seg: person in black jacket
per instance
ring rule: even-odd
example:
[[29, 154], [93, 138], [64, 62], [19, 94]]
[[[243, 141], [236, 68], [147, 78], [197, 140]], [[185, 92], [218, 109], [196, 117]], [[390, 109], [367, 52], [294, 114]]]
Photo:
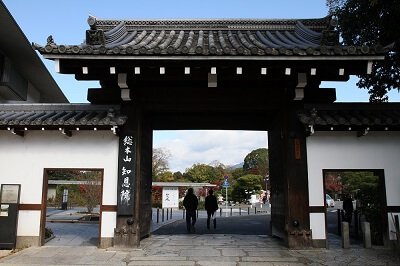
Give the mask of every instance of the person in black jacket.
[[209, 195], [205, 198], [205, 208], [207, 212], [207, 229], [210, 229], [210, 220], [212, 216], [213, 218], [214, 229], [216, 229], [217, 228], [216, 223], [216, 218], [214, 214], [218, 209], [218, 205], [216, 196], [213, 195], [213, 191], [211, 188], [208, 192]]
[[186, 210], [186, 219], [187, 229], [188, 233], [195, 232], [196, 215], [196, 211], [198, 206], [198, 200], [196, 196], [194, 195], [193, 188], [189, 188], [185, 197], [184, 196], [183, 205]]
[[343, 209], [345, 212], [345, 214], [344, 221], [348, 222], [350, 226], [351, 226], [353, 210], [353, 206], [352, 197], [350, 195], [346, 195], [344, 200], [343, 203]]

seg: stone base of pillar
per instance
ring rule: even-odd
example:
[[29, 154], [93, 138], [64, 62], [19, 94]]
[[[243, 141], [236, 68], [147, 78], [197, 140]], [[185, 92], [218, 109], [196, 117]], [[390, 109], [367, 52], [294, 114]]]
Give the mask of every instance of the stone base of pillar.
[[372, 248], [371, 238], [370, 223], [368, 222], [363, 222], [362, 224], [362, 228], [363, 238], [364, 248]]
[[342, 241], [342, 248], [347, 249], [350, 247], [349, 229], [349, 224], [347, 222], [343, 222], [341, 223]]
[[312, 243], [312, 231], [310, 230], [287, 230], [287, 242], [288, 248], [293, 249], [299, 249], [310, 248], [313, 246]]

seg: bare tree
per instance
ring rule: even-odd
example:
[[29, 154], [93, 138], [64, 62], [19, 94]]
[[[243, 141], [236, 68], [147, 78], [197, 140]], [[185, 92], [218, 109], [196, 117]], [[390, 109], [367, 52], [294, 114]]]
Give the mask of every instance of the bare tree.
[[166, 172], [169, 171], [169, 159], [171, 158], [171, 154], [169, 150], [165, 148], [153, 148], [152, 163], [152, 172], [154, 177], [156, 177], [161, 174]]

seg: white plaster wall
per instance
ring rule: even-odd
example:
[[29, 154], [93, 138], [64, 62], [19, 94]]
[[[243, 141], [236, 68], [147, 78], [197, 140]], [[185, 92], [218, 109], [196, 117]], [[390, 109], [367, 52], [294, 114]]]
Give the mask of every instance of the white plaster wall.
[[[309, 189], [309, 206], [323, 206], [325, 199], [323, 192], [323, 169], [384, 169], [387, 203], [388, 206], [400, 206], [400, 132], [370, 132], [365, 136], [358, 138], [353, 130], [352, 132], [317, 132], [313, 135], [307, 138], [307, 155], [308, 167]], [[324, 224], [325, 220], [320, 217], [320, 223]]]
[[[310, 213], [310, 226], [312, 230], [312, 238], [315, 239], [326, 239], [325, 224], [325, 214], [323, 213]], [[322, 220], [322, 224], [321, 222]]]
[[[117, 176], [118, 162], [118, 138], [109, 131], [73, 131], [73, 135], [70, 139], [58, 131], [26, 131], [23, 138], [12, 134], [8, 131], [0, 131], [0, 184], [8, 183], [15, 184], [21, 184], [21, 190], [20, 203], [27, 204], [41, 204], [44, 168], [99, 168], [104, 169], [103, 200], [103, 205], [116, 205]], [[21, 221], [24, 219], [19, 219], [18, 232], [18, 236], [34, 235], [38, 235], [38, 228], [26, 227]], [[35, 227], [41, 222], [39, 216], [32, 221]], [[102, 221], [109, 225], [114, 221]], [[40, 210], [35, 212], [40, 214]]]
[[114, 237], [114, 229], [116, 226], [116, 219], [117, 215], [116, 212], [102, 212], [102, 218], [101, 231], [102, 237]]
[[19, 211], [18, 218], [17, 235], [20, 236], [39, 236], [40, 232], [40, 217], [41, 211]]

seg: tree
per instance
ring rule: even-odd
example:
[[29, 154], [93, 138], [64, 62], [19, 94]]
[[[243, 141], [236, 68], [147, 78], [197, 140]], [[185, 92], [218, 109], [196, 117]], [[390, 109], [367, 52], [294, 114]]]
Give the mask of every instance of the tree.
[[250, 192], [256, 194], [260, 194], [262, 187], [260, 184], [262, 177], [261, 175], [256, 175], [248, 174], [237, 179], [233, 185], [231, 194], [234, 201], [242, 202], [248, 199], [249, 196], [248, 196]]
[[81, 171], [79, 178], [80, 181], [83, 181], [83, 184], [79, 185], [79, 187], [82, 196], [85, 201], [86, 206], [88, 211], [88, 213], [92, 213], [94, 208], [99, 204], [100, 204], [101, 190], [101, 172], [93, 171]]
[[353, 0], [327, 0], [327, 5], [330, 9], [330, 13], [338, 18], [338, 29], [341, 33], [344, 45], [354, 45], [358, 46], [367, 45], [376, 45], [387, 46], [390, 50], [383, 61], [375, 61], [373, 64], [373, 73], [369, 75], [361, 75], [357, 77], [361, 78], [357, 84], [358, 88], [368, 89], [371, 102], [384, 102], [388, 101], [387, 92], [393, 89], [400, 90], [400, 56], [399, 52], [400, 46], [400, 32], [397, 26], [400, 15], [400, 2], [397, 0], [371, 0], [367, 1]]
[[337, 193], [342, 191], [343, 190], [343, 186], [341, 181], [341, 177], [337, 174], [333, 173], [328, 173], [326, 177], [325, 178], [325, 187], [329, 194], [330, 193]]
[[171, 154], [169, 150], [165, 148], [153, 148], [152, 161], [152, 173], [154, 178], [157, 179], [157, 176], [169, 170], [169, 160], [171, 156]]
[[248, 173], [253, 174], [260, 175], [264, 177], [268, 175], [269, 171], [268, 149], [264, 148], [260, 148], [255, 150], [254, 150], [247, 155], [244, 159], [244, 161], [243, 170], [247, 172]]
[[376, 181], [377, 177], [372, 174], [374, 173], [370, 172], [342, 172], [341, 175], [341, 180], [343, 187], [343, 192], [347, 194], [350, 194], [355, 195], [360, 188], [361, 186], [365, 186], [374, 185]]
[[80, 171], [78, 170], [49, 170], [47, 171], [48, 179], [51, 180], [72, 180], [76, 179], [76, 177], [80, 175]]
[[184, 177], [193, 182], [200, 183], [206, 183], [223, 178], [223, 177], [217, 175], [216, 171], [215, 170], [212, 166], [204, 164], [194, 164], [193, 166], [187, 169], [184, 175]]
[[156, 181], [159, 182], [174, 182], [175, 180], [173, 173], [169, 171], [167, 171], [162, 173], [161, 173], [156, 177]]

